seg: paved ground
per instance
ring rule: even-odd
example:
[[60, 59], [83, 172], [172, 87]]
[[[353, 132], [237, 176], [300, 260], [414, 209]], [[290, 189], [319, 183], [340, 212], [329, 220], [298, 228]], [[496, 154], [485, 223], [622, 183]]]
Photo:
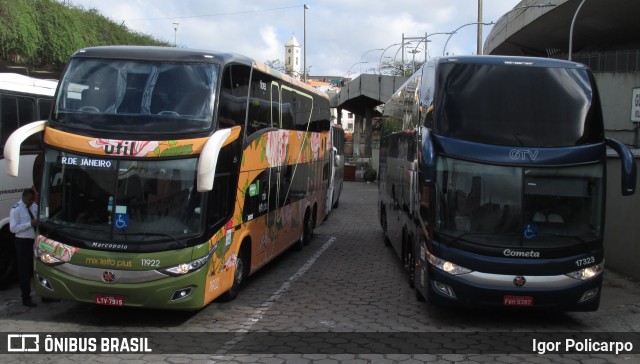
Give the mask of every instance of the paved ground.
[[[162, 346], [154, 348], [155, 353], [98, 355], [76, 354], [0, 355], [0, 362], [34, 363], [67, 362], [139, 363], [154, 362], [184, 363], [191, 362], [241, 363], [246, 362], [283, 363], [387, 363], [438, 362], [483, 363], [493, 362], [568, 363], [640, 363], [640, 355], [569, 354], [537, 355], [522, 350], [516, 343], [523, 338], [549, 339], [553, 333], [568, 332], [596, 337], [599, 333], [620, 332], [619, 337], [637, 340], [640, 327], [640, 285], [607, 271], [600, 310], [592, 313], [556, 313], [493, 312], [436, 308], [415, 300], [399, 261], [390, 248], [384, 246], [376, 209], [376, 184], [346, 183], [339, 207], [316, 231], [314, 241], [300, 252], [289, 251], [252, 277], [237, 299], [229, 303], [215, 302], [195, 313], [113, 308], [69, 302], [42, 304], [32, 310], [19, 305], [19, 291], [17, 287], [0, 292], [0, 331], [7, 333], [27, 332], [52, 333], [66, 332], [125, 333], [165, 337]], [[469, 354], [451, 354], [463, 348], [476, 349]], [[249, 351], [263, 354], [237, 354]], [[157, 352], [182, 353], [164, 355]]]

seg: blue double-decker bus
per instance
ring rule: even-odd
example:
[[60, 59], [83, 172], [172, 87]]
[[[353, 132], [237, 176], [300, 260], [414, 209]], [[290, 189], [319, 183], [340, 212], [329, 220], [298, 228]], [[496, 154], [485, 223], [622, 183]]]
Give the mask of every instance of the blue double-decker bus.
[[386, 241], [399, 256], [409, 273], [409, 284], [415, 286], [417, 298], [438, 304], [489, 307], [522, 307], [574, 311], [593, 311], [599, 306], [604, 266], [604, 247], [606, 147], [614, 149], [622, 159], [622, 195], [635, 193], [636, 168], [632, 153], [621, 143], [605, 138], [601, 106], [593, 75], [585, 65], [557, 60], [518, 57], [466, 56], [434, 59], [428, 62], [401, 87], [384, 107], [383, 131], [404, 130], [383, 136], [381, 143], [379, 198], [380, 220]]

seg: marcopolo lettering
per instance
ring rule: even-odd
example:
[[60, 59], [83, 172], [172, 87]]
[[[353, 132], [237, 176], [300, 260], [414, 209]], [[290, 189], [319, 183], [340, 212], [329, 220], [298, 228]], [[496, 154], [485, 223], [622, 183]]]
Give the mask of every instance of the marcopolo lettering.
[[540, 252], [531, 250], [532, 251], [518, 251], [509, 249], [505, 249], [503, 252], [504, 256], [510, 257], [531, 258], [540, 258]]
[[93, 248], [101, 249], [122, 250], [126, 250], [128, 249], [128, 245], [126, 244], [108, 243], [92, 242], [90, 247]]

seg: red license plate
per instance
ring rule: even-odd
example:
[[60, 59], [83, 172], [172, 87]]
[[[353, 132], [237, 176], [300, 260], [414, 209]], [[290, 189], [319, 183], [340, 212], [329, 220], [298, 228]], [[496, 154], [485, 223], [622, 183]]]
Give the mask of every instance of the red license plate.
[[533, 297], [531, 296], [517, 296], [505, 295], [503, 300], [503, 304], [506, 306], [523, 306], [528, 307], [533, 306]]
[[102, 305], [113, 306], [123, 306], [124, 304], [124, 296], [107, 295], [101, 294], [97, 294], [96, 297], [96, 304]]

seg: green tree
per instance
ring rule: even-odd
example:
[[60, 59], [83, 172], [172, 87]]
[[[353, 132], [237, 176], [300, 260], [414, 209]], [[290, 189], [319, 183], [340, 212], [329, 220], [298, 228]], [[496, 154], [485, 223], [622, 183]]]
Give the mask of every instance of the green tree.
[[86, 10], [81, 7], [65, 4], [52, 0], [0, 0], [0, 56], [2, 60], [34, 67], [42, 67], [61, 70], [72, 54], [79, 49], [90, 46], [109, 45], [147, 45], [170, 46], [169, 43], [155, 39], [148, 35], [132, 31], [122, 24], [118, 24], [103, 16], [96, 9]]

